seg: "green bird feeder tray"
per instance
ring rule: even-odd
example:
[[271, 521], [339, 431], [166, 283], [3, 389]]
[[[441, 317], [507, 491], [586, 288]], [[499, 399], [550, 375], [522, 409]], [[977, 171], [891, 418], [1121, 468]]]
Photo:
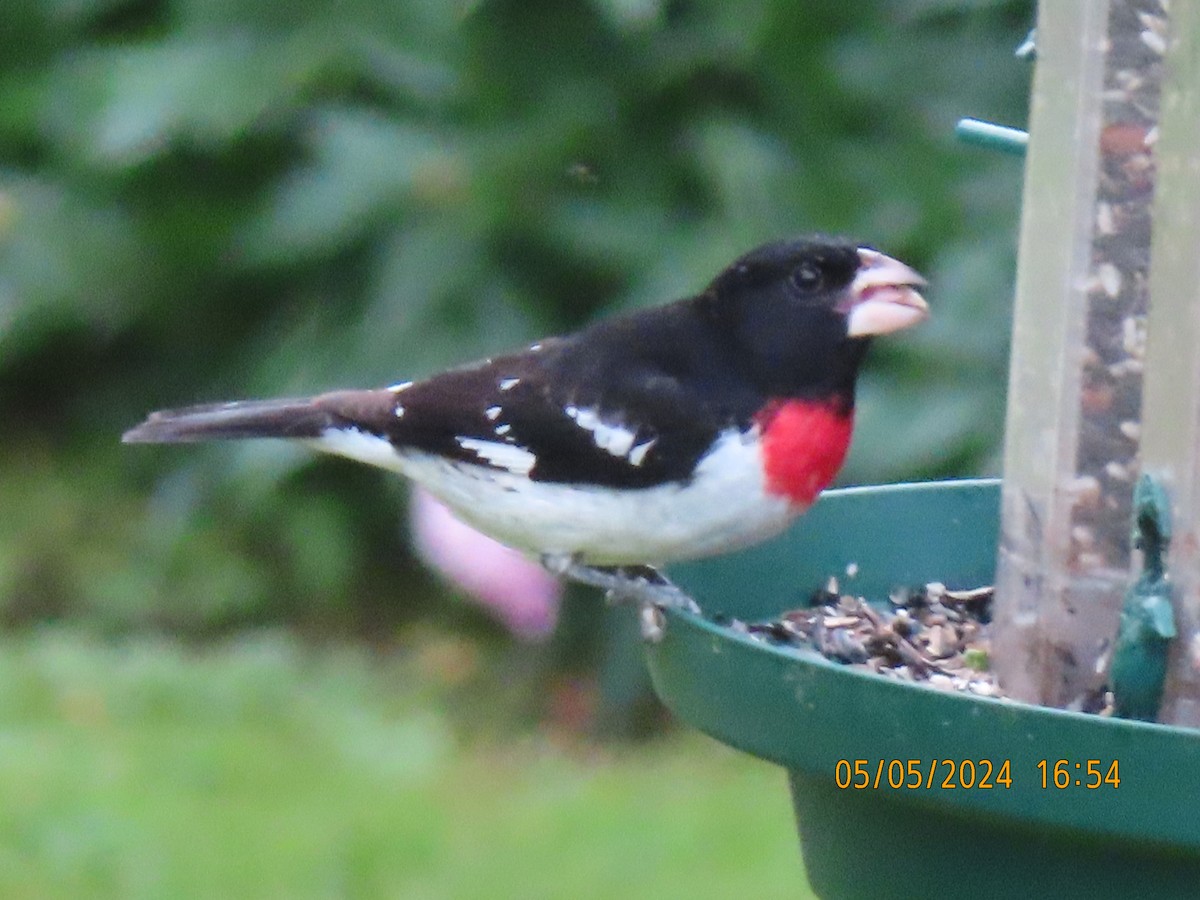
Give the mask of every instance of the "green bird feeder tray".
[[655, 689], [673, 713], [716, 739], [787, 768], [808, 876], [819, 896], [832, 898], [947, 897], [1196, 897], [1200, 891], [1200, 814], [1196, 810], [1200, 732], [946, 692], [850, 669], [813, 653], [772, 645], [711, 621], [725, 617], [764, 622], [800, 605], [833, 574], [842, 577], [846, 589], [884, 603], [893, 589], [936, 581], [965, 590], [993, 582], [999, 526], [1000, 482], [970, 480], [829, 491], [784, 537], [736, 555], [679, 568], [674, 579], [701, 600], [705, 616], [669, 612], [662, 640], [647, 647]]
[[[1020, 247], [1003, 482], [973, 480], [830, 491], [783, 537], [757, 548], [672, 570], [672, 577], [696, 599], [704, 614], [666, 612], [660, 639], [645, 650], [655, 687], [670, 710], [708, 735], [787, 768], [809, 880], [826, 898], [1045, 897], [1200, 898], [1200, 362], [1200, 7], [1157, 0], [1057, 0], [1040, 5]], [[996, 585], [989, 660], [1006, 699], [948, 691], [838, 664], [808, 650], [720, 624], [769, 622], [809, 602], [833, 576], [846, 592], [886, 605], [893, 591], [937, 582], [961, 590]], [[1022, 150], [1019, 134], [966, 121], [959, 130], [969, 140]], [[1066, 711], [1109, 687], [1113, 710], [1166, 724]], [[1141, 511], [1142, 538], [1130, 540], [1136, 483], [1162, 500]], [[1149, 555], [1145, 522], [1157, 522]]]

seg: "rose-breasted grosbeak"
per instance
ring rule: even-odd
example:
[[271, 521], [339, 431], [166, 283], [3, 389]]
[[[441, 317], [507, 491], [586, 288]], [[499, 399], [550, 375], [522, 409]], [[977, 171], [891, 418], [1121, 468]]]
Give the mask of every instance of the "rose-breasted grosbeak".
[[839, 240], [803, 238], [764, 245], [733, 262], [698, 295], [657, 308], [611, 317], [574, 333], [421, 380], [374, 390], [335, 391], [310, 398], [235, 402], [156, 412], [124, 436], [125, 442], [168, 443], [240, 438], [286, 438], [400, 473], [418, 482], [479, 531], [536, 556], [554, 572], [609, 589], [660, 589], [654, 598], [671, 602], [671, 586], [649, 566], [728, 551], [773, 536], [810, 505], [837, 473], [850, 442], [856, 375], [871, 337], [908, 327], [927, 317], [928, 307], [916, 289], [925, 282], [915, 271], [878, 251]]

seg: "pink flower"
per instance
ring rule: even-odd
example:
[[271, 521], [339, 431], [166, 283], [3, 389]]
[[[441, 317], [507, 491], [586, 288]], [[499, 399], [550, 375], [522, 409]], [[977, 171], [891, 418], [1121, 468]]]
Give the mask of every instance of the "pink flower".
[[452, 584], [485, 608], [522, 639], [539, 640], [549, 635], [555, 626], [562, 590], [560, 582], [520, 553], [497, 542], [458, 520], [445, 506], [423, 489], [414, 488], [410, 510], [412, 536], [418, 556]]

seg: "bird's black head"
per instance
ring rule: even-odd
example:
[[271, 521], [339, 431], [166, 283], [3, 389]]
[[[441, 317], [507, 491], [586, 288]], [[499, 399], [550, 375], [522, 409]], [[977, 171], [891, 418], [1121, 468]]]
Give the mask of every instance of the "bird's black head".
[[929, 311], [917, 289], [925, 281], [909, 267], [873, 249], [840, 239], [809, 237], [770, 243], [743, 255], [714, 279], [701, 299], [707, 312], [741, 348], [740, 358], [750, 360], [751, 375], [769, 394], [798, 395], [853, 391], [853, 381], [870, 337], [906, 328], [923, 320]]

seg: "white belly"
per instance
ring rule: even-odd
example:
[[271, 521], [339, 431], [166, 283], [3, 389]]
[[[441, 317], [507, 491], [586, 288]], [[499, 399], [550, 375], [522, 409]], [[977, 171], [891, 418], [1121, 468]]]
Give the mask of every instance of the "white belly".
[[468, 524], [506, 544], [530, 553], [577, 554], [582, 561], [596, 565], [655, 564], [722, 553], [769, 538], [784, 529], [801, 508], [766, 492], [757, 434], [744, 435], [727, 431], [700, 462], [693, 478], [685, 484], [675, 483], [621, 492], [580, 485], [534, 482], [521, 475], [484, 466], [448, 460], [415, 451], [398, 452], [383, 439], [356, 432], [331, 432], [314, 444], [322, 449], [400, 472], [429, 490]]

